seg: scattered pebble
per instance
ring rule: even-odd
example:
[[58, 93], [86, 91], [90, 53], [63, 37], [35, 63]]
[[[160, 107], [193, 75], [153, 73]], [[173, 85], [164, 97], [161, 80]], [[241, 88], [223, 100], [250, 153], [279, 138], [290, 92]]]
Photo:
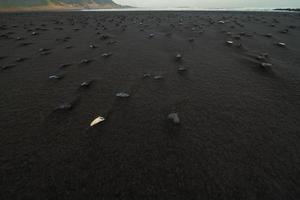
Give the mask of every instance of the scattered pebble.
[[86, 59], [82, 59], [81, 62], [81, 64], [86, 64], [90, 63], [90, 60]]
[[6, 65], [1, 67], [2, 70], [6, 70], [12, 68], [16, 66], [15, 64], [9, 64], [11, 65]]
[[265, 69], [273, 67], [272, 66], [272, 64], [270, 63], [266, 63], [264, 62], [260, 64], [261, 67]]
[[171, 121], [175, 124], [180, 124], [180, 120], [178, 114], [176, 113], [170, 113], [167, 118], [169, 118], [167, 119]]
[[268, 33], [269, 34], [265, 34], [265, 37], [271, 38], [272, 36], [272, 34]]
[[163, 76], [161, 75], [156, 75], [153, 77], [153, 79], [158, 80], [164, 79], [163, 78]]
[[276, 44], [278, 45], [276, 46], [282, 47], [286, 47], [286, 44], [282, 42], [280, 42]]
[[127, 98], [131, 96], [129, 94], [124, 92], [119, 92], [121, 93], [117, 93], [116, 96], [117, 97], [123, 98]]
[[175, 57], [177, 61], [182, 60], [182, 55], [181, 54], [177, 54]]
[[180, 67], [176, 70], [180, 73], [181, 72], [186, 72], [187, 70], [188, 69], [184, 67]]
[[48, 79], [54, 79], [59, 80], [57, 79], [62, 79], [63, 77], [59, 75], [52, 75], [48, 77], [50, 78]]
[[64, 48], [66, 49], [71, 49], [72, 47], [73, 46], [69, 45]]
[[105, 58], [107, 58], [111, 56], [113, 54], [109, 52], [110, 53], [103, 53], [101, 56]]
[[26, 60], [28, 58], [22, 57], [18, 58], [17, 57], [16, 62], [21, 62]]
[[81, 83], [80, 86], [81, 87], [85, 88], [90, 86], [92, 82], [93, 81], [85, 81]]
[[71, 64], [61, 64], [60, 63], [59, 68], [65, 68], [69, 66], [71, 66]]
[[143, 76], [143, 78], [150, 78], [151, 76], [151, 74], [149, 73], [145, 73]]
[[59, 106], [54, 110], [56, 111], [61, 110], [62, 111], [63, 110], [68, 111], [66, 110], [71, 110], [73, 107], [73, 105], [69, 103], [65, 103], [67, 104], [63, 104]]

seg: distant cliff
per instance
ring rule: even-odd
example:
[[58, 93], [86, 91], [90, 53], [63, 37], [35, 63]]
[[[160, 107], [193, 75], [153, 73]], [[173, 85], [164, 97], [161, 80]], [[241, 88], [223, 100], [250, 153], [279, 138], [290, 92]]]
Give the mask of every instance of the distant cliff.
[[123, 7], [113, 2], [113, 0], [0, 0], [0, 11], [11, 11], [26, 10], [30, 11], [33, 10], [69, 10], [86, 9], [115, 8], [119, 8]]
[[273, 10], [284, 11], [289, 11], [296, 12], [300, 12], [300, 8], [278, 8]]

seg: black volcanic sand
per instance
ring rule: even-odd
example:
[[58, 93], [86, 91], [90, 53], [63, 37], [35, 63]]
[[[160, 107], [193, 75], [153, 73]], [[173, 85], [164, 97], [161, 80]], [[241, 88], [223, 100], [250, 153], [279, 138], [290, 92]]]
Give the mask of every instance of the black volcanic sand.
[[[1, 199], [183, 199], [243, 199], [284, 200], [300, 198], [300, 65], [300, 15], [295, 13], [213, 12], [71, 12], [67, 13], [26, 13], [0, 14], [0, 114], [1, 137], [0, 142], [0, 170]], [[98, 116], [104, 116], [107, 120], [93, 127], [88, 126]], [[173, 123], [168, 117], [169, 113], [178, 113], [180, 124]], [[131, 97], [123, 98], [115, 97], [120, 92], [128, 93]], [[91, 81], [89, 86], [81, 87], [83, 81]], [[278, 42], [286, 43], [284, 48]], [[234, 42], [228, 45], [226, 41]]]

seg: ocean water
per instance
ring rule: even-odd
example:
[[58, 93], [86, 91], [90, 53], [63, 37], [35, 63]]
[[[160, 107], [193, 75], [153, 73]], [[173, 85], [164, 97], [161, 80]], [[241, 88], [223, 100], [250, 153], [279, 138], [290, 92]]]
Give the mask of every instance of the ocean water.
[[171, 8], [128, 8], [110, 9], [84, 9], [80, 11], [84, 11], [100, 12], [111, 11], [246, 11], [265, 12], [289, 12], [291, 11], [273, 10], [276, 8], [215, 8], [211, 9], [197, 8], [173, 8], [169, 7]]

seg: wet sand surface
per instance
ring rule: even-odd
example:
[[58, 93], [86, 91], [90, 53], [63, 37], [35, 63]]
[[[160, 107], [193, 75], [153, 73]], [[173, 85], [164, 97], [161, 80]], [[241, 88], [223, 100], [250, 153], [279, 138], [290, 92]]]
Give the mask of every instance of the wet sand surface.
[[[229, 199], [281, 199], [300, 199], [300, 64], [300, 15], [295, 13], [229, 12], [60, 12], [56, 13], [22, 13], [0, 14], [0, 171], [1, 199]], [[99, 116], [106, 120], [91, 127], [91, 122]]]

